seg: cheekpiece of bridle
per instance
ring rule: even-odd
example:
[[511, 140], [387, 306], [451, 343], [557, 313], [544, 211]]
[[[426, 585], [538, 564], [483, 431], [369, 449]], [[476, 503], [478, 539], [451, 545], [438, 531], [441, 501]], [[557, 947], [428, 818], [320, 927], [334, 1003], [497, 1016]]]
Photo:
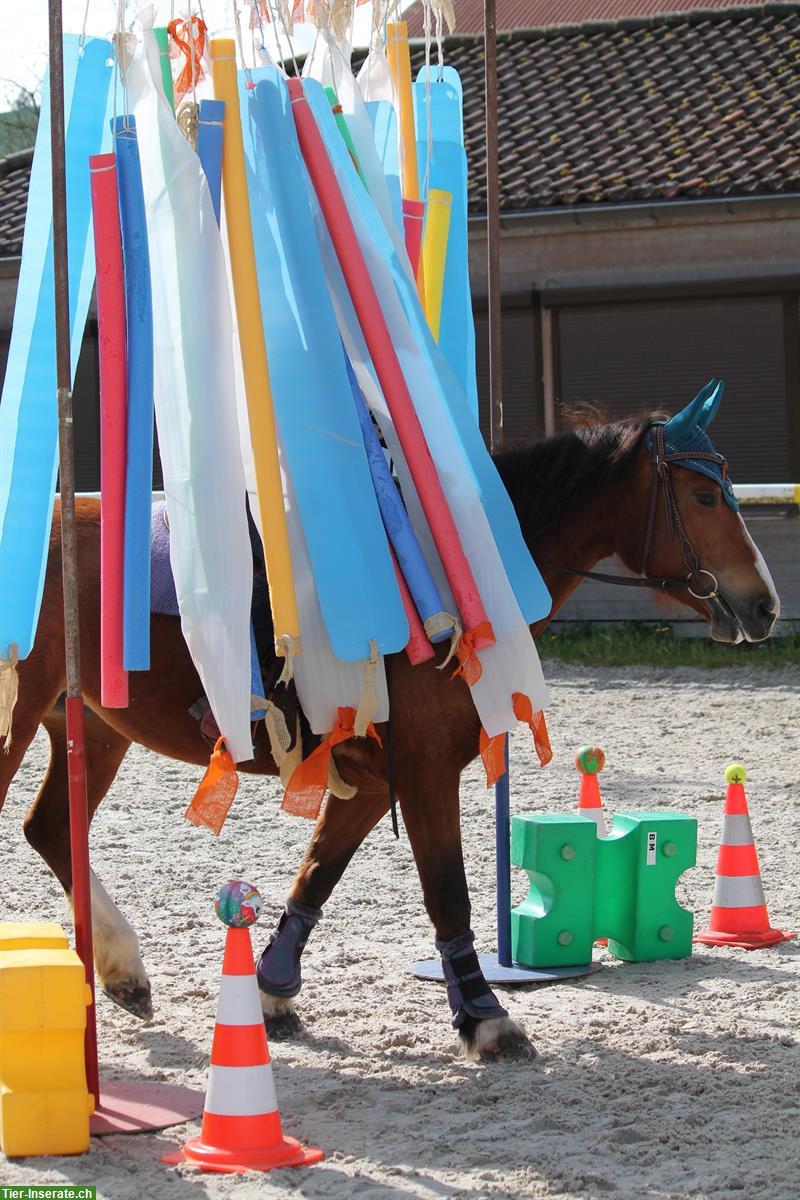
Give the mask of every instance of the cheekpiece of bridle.
[[[675, 494], [672, 476], [672, 464], [687, 461], [705, 460], [718, 466], [722, 474], [723, 481], [727, 479], [727, 460], [719, 453], [696, 450], [667, 452], [665, 441], [664, 423], [654, 422], [648, 427], [652, 434], [651, 456], [652, 476], [648, 520], [641, 558], [640, 577], [629, 577], [591, 571], [585, 571], [550, 563], [545, 564], [558, 570], [620, 586], [659, 588], [665, 590], [686, 590], [699, 601], [710, 601], [718, 598], [718, 584], [715, 575], [701, 567], [698, 556], [682, 522]], [[659, 491], [663, 494], [669, 540], [678, 537], [683, 560], [688, 572], [686, 578], [676, 578], [647, 575], [647, 566], [654, 533]], [[708, 582], [703, 586], [703, 579]]]

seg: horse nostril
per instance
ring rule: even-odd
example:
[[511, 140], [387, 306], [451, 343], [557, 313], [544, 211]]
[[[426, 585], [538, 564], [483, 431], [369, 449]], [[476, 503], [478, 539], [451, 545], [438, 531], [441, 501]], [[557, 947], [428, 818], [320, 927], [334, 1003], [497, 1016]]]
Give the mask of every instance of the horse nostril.
[[772, 622], [776, 618], [778, 610], [773, 597], [768, 594], [759, 598], [753, 605], [753, 614], [755, 618], [767, 624]]

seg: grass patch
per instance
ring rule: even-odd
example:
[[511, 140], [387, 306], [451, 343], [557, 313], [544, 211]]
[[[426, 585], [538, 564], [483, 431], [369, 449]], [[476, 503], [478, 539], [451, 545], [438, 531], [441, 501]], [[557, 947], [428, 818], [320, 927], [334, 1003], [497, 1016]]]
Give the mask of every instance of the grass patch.
[[796, 631], [758, 643], [742, 643], [735, 645], [716, 643], [705, 637], [676, 637], [670, 624], [656, 625], [631, 622], [599, 624], [577, 622], [554, 630], [546, 629], [536, 643], [540, 656], [575, 665], [618, 667], [632, 665], [673, 667], [688, 666], [705, 668], [800, 665], [800, 632]]

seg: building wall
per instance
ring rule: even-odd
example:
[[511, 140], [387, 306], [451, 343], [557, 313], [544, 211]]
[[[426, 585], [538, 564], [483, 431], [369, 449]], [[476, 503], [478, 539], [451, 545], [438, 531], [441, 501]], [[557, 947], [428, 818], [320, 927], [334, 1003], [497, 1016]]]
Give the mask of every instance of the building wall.
[[[800, 197], [790, 199], [642, 206], [533, 215], [503, 220], [501, 246], [504, 311], [505, 424], [510, 443], [557, 430], [564, 409], [588, 402], [598, 405], [614, 419], [653, 409], [677, 410], [712, 376], [724, 377], [728, 392], [714, 431], [738, 482], [784, 482], [800, 478]], [[479, 377], [486, 392], [486, 227], [473, 221], [470, 245], [470, 270], [476, 307]], [[483, 420], [488, 418], [488, 399], [482, 395]]]

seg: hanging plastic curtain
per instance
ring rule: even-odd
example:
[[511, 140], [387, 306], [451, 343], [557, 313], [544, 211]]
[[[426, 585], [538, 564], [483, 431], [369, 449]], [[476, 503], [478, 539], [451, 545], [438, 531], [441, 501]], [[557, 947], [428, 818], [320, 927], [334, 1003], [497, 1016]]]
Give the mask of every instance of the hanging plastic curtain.
[[368, 100], [366, 104], [368, 114], [373, 127], [373, 136], [379, 161], [389, 190], [393, 220], [396, 227], [402, 229], [403, 223], [402, 192], [397, 137], [397, 119], [393, 104], [384, 100]]
[[[336, 322], [325, 286], [308, 201], [307, 184], [284, 79], [275, 68], [263, 68], [240, 75], [239, 95], [262, 316], [276, 417], [301, 517], [318, 596], [334, 652], [346, 662], [365, 658], [373, 641], [381, 652], [399, 651], [407, 644], [409, 633], [363, 445]], [[302, 573], [293, 562], [297, 587]]]
[[333, 86], [353, 141], [366, 188], [402, 262], [404, 245], [402, 225], [397, 226], [389, 189], [376, 149], [372, 125], [363, 97], [350, 68], [350, 60], [336, 43], [331, 32], [323, 27], [320, 31], [314, 50], [307, 58], [303, 68], [303, 77], [316, 80], [324, 86]]
[[[0, 660], [8, 660], [12, 644], [21, 659], [27, 657], [33, 646], [43, 590], [57, 469], [57, 410], [51, 184], [49, 81], [46, 75], [29, 188], [22, 257], [0, 415]], [[64, 37], [64, 88], [66, 143], [67, 236], [69, 252], [70, 345], [73, 379], [76, 372], [94, 278], [94, 258], [90, 227], [91, 210], [88, 157], [108, 147], [110, 139], [107, 109], [111, 76], [109, 41], [88, 38], [81, 49], [78, 35]]]
[[[293, 667], [297, 693], [313, 733], [323, 737], [335, 727], [339, 707], [357, 708], [362, 697], [369, 659], [345, 663], [334, 655], [324, 622], [315, 586], [303, 530], [284, 455], [279, 440], [279, 454], [284, 505], [291, 556], [297, 576], [297, 602], [304, 653], [294, 658]], [[251, 512], [263, 541], [263, 532], [257, 499], [255, 471], [236, 311], [232, 308], [232, 342], [240, 447]], [[389, 706], [383, 657], [379, 656], [375, 668], [374, 687], [378, 706], [373, 721], [382, 722], [389, 718]], [[228, 286], [232, 287], [231, 270], [225, 226], [225, 210], [223, 205], [223, 245]]]
[[[517, 723], [512, 696], [517, 692], [530, 697], [535, 710], [546, 706], [547, 692], [528, 624], [533, 620], [520, 610], [486, 512], [481, 501], [491, 501], [492, 472], [506, 504], [496, 506], [494, 517], [506, 540], [529, 563], [528, 606], [540, 616], [549, 610], [550, 600], [522, 540], [516, 516], [482, 442], [483, 464], [465, 448], [451, 417], [451, 408], [459, 403], [465, 420], [481, 437], [448, 368], [429, 333], [414, 290], [397, 263], [393, 269], [391, 248], [347, 156], [340, 151], [341, 142], [322, 90], [308, 82], [306, 92], [344, 194], [413, 400], [497, 640], [496, 644], [478, 652], [482, 673], [470, 690], [488, 736], [510, 730]], [[433, 571], [434, 563], [428, 526], [419, 524], [418, 502], [410, 500], [410, 475], [381, 392], [376, 388], [364, 341], [323, 222], [317, 224], [328, 282], [333, 291], [348, 353], [368, 403], [374, 406], [397, 470], [414, 528]], [[442, 391], [449, 379], [454, 392], [448, 404]], [[476, 485], [476, 465], [481, 470], [480, 493]]]
[[226, 745], [236, 762], [253, 757], [250, 728], [250, 606], [252, 591], [252, 559], [245, 513], [245, 483], [238, 441], [229, 298], [221, 241], [208, 186], [198, 158], [180, 133], [162, 90], [158, 45], [151, 28], [144, 31], [144, 55], [130, 68], [128, 90], [137, 120], [153, 274], [156, 414], [170, 532], [170, 556], [184, 635]]
[[[431, 69], [430, 86], [427, 79], [427, 69], [422, 67], [415, 85], [417, 138], [421, 181], [427, 172], [429, 193], [436, 189], [449, 193], [452, 197], [447, 244], [438, 345], [456, 377], [477, 425], [478, 407], [475, 334], [468, 266], [467, 161], [464, 147], [461, 87], [457, 73], [451, 67], [443, 68], [441, 80], [438, 70]], [[429, 113], [432, 154], [427, 162]]]

